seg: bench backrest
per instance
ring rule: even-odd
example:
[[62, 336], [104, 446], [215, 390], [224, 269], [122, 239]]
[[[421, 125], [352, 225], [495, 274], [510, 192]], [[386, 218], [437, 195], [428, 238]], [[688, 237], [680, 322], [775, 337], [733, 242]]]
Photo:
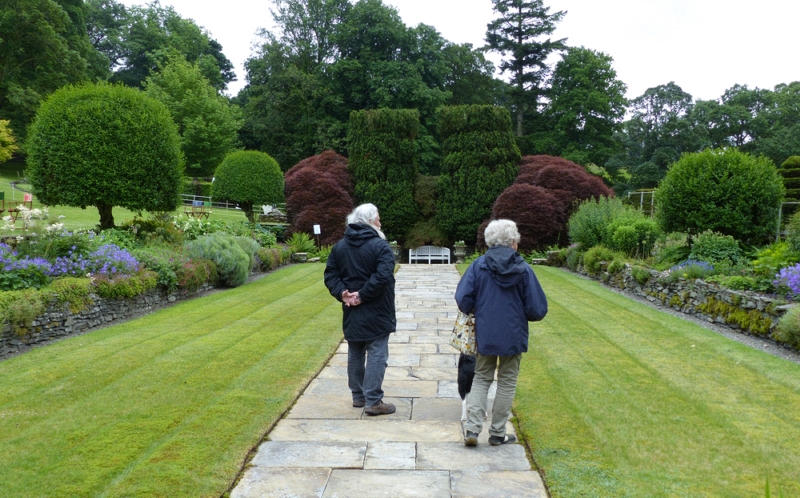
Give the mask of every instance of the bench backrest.
[[417, 248], [413, 248], [410, 250], [412, 255], [418, 256], [437, 255], [442, 255], [449, 254], [450, 252], [449, 248], [436, 246], [422, 246]]

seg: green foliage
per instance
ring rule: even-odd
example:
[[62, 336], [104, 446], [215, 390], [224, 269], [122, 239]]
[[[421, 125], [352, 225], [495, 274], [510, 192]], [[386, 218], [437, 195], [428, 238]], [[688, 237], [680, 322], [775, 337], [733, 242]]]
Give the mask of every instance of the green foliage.
[[[126, 220], [119, 228], [133, 236], [140, 245], [166, 245], [179, 246], [183, 244], [184, 236], [182, 232], [176, 228], [171, 219], [162, 219], [154, 216], [148, 219], [144, 219], [136, 217], [130, 220]], [[123, 240], [126, 236], [122, 236]]]
[[618, 146], [618, 142], [614, 140], [614, 134], [620, 130], [627, 102], [625, 98], [626, 85], [617, 78], [617, 73], [612, 67], [613, 59], [607, 54], [582, 47], [570, 47], [556, 65], [549, 82], [550, 89], [548, 95], [550, 102], [545, 108], [544, 117], [549, 124], [547, 132], [535, 135], [539, 152], [564, 157], [582, 165], [605, 165]]
[[15, 249], [20, 257], [27, 256], [31, 258], [40, 257], [51, 261], [58, 257], [75, 256], [86, 256], [100, 245], [98, 240], [94, 235], [83, 232], [74, 232], [42, 231], [34, 237], [27, 237], [17, 243]]
[[437, 206], [436, 219], [441, 230], [452, 240], [464, 240], [472, 244], [476, 241], [478, 226], [490, 217], [492, 205], [497, 197], [512, 183], [517, 174], [520, 154], [511, 131], [511, 118], [507, 109], [493, 106], [470, 105], [443, 107], [437, 111], [437, 127], [442, 147], [442, 168], [437, 187]]
[[64, 87], [53, 94], [41, 106], [30, 129], [27, 145], [28, 157], [28, 172], [35, 197], [45, 204], [83, 207], [96, 206], [100, 214], [100, 228], [113, 228], [112, 206], [121, 206], [132, 210], [171, 211], [178, 205], [182, 171], [182, 159], [178, 133], [167, 109], [160, 103], [133, 89], [105, 84]]
[[631, 274], [636, 281], [640, 285], [644, 285], [648, 282], [652, 275], [650, 271], [646, 268], [639, 266], [635, 265], [631, 267]]
[[284, 201], [284, 183], [283, 174], [277, 162], [266, 153], [255, 151], [237, 151], [228, 155], [216, 170], [213, 193], [215, 199], [236, 202], [243, 211], [250, 222], [255, 223], [254, 206], [265, 204], [275, 205]]
[[213, 182], [195, 178], [185, 178], [183, 186], [183, 194], [193, 195], [203, 197], [212, 197], [212, 192]]
[[565, 258], [566, 264], [569, 269], [573, 271], [577, 271], [579, 267], [583, 262], [584, 252], [579, 249], [578, 246], [571, 246], [565, 249]]
[[173, 246], [168, 246], [151, 244], [133, 249], [132, 254], [143, 267], [153, 272], [156, 276], [156, 282], [158, 287], [169, 293], [175, 290], [178, 286], [178, 277], [177, 273], [182, 266], [190, 261], [184, 253]]
[[414, 248], [429, 244], [437, 246], [442, 246], [446, 245], [448, 241], [446, 236], [439, 228], [435, 218], [430, 218], [425, 220], [421, 220], [417, 222], [411, 227], [406, 236], [404, 247], [410, 248]]
[[204, 76], [198, 64], [191, 64], [181, 56], [172, 56], [159, 71], [147, 78], [145, 85], [146, 94], [164, 104], [169, 110], [181, 136], [181, 146], [186, 162], [186, 174], [192, 176], [209, 176], [235, 146], [238, 140], [237, 133], [242, 124], [240, 108], [231, 105], [227, 98], [218, 94], [216, 90]]
[[1, 164], [9, 160], [18, 148], [16, 145], [16, 141], [9, 127], [10, 121], [6, 120], [0, 120], [0, 164]]
[[645, 216], [635, 209], [629, 208], [628, 212], [622, 217], [614, 219], [607, 225], [603, 242], [610, 248], [621, 251], [630, 256], [645, 258], [649, 256], [656, 241], [661, 234], [660, 229], [655, 221]]
[[693, 241], [689, 255], [689, 259], [711, 263], [712, 265], [721, 263], [732, 265], [740, 265], [743, 261], [743, 252], [737, 241], [731, 235], [725, 235], [710, 230], [706, 230], [698, 235]]
[[177, 285], [179, 289], [183, 289], [194, 292], [203, 285], [207, 283], [213, 284], [217, 282], [218, 278], [216, 267], [213, 261], [206, 259], [197, 259], [188, 261], [179, 266], [175, 273], [177, 280]]
[[730, 275], [718, 274], [705, 277], [705, 281], [716, 283], [722, 287], [734, 290], [747, 291], [752, 291], [762, 293], [774, 293], [776, 289], [773, 283], [774, 275], [769, 277], [764, 276]]
[[414, 200], [414, 190], [418, 168], [416, 161], [416, 139], [419, 132], [419, 110], [375, 109], [351, 112], [348, 133], [348, 167], [354, 179], [356, 204], [371, 203], [378, 207], [384, 233], [391, 239], [405, 240], [406, 231], [419, 219], [418, 207]]
[[624, 205], [619, 198], [601, 197], [597, 199], [588, 199], [580, 204], [578, 208], [569, 219], [568, 232], [570, 241], [579, 245], [582, 250], [586, 250], [599, 244], [609, 238], [605, 228], [614, 220], [618, 218], [624, 218], [626, 214], [631, 213], [630, 207]]
[[38, 289], [48, 284], [50, 279], [45, 272], [45, 268], [41, 265], [35, 264], [30, 264], [13, 270], [8, 270], [0, 272], [0, 291], [15, 290], [21, 290], [30, 288], [34, 288]]
[[122, 276], [110, 277], [102, 275], [95, 276], [93, 283], [97, 295], [103, 298], [110, 299], [127, 299], [142, 295], [147, 291], [154, 288], [158, 285], [158, 280], [157, 276], [154, 272], [147, 270], [141, 270], [135, 274], [128, 276]]
[[258, 242], [249, 237], [243, 236], [234, 236], [233, 239], [236, 244], [247, 254], [250, 261], [249, 270], [250, 272], [256, 267], [256, 254], [260, 246]]
[[312, 253], [315, 249], [315, 242], [309, 236], [309, 235], [303, 232], [295, 232], [286, 242], [291, 253]]
[[800, 348], [800, 306], [796, 305], [789, 308], [784, 315], [780, 318], [774, 334], [775, 339], [788, 345], [795, 348]]
[[276, 269], [288, 260], [289, 253], [280, 249], [274, 248], [268, 248], [262, 247], [257, 251], [257, 255], [260, 261], [261, 269], [263, 271], [268, 271]]
[[316, 250], [312, 253], [314, 257], [320, 258], [320, 263], [326, 263], [332, 249], [333, 245], [325, 245]]
[[584, 266], [589, 273], [597, 273], [601, 271], [601, 262], [605, 262], [609, 265], [617, 259], [624, 260], [624, 255], [612, 249], [600, 245], [590, 248], [583, 256], [583, 262]]
[[654, 245], [653, 254], [656, 269], [660, 270], [664, 270], [688, 259], [691, 249], [688, 243], [688, 238], [686, 234], [678, 232], [674, 232], [661, 237]]
[[784, 186], [786, 189], [786, 201], [796, 201], [800, 200], [800, 156], [795, 155], [788, 158], [782, 163], [778, 171], [782, 178]]
[[792, 249], [792, 250], [800, 252], [800, 210], [790, 217], [786, 227], [786, 240]]
[[697, 153], [686, 154], [670, 168], [655, 194], [656, 214], [664, 231], [686, 231], [696, 233], [711, 230], [745, 241], [758, 242], [775, 233], [778, 210], [784, 194], [784, 188], [775, 168], [769, 159], [751, 156], [734, 149], [709, 150]]
[[29, 288], [29, 289], [20, 290], [0, 291], [0, 323], [9, 323], [18, 335], [23, 336], [28, 333], [33, 321], [39, 316], [45, 312], [49, 294], [46, 294], [36, 289]]
[[93, 289], [90, 280], [86, 278], [65, 277], [54, 280], [49, 286], [47, 290], [51, 292], [57, 304], [62, 306], [66, 304], [72, 313], [76, 314], [88, 308], [93, 302], [91, 295]]
[[795, 250], [786, 242], [777, 242], [764, 247], [758, 250], [755, 255], [755, 259], [751, 263], [754, 273], [761, 276], [774, 277], [780, 269], [791, 266], [800, 261], [800, 254]]
[[215, 233], [202, 236], [186, 244], [187, 254], [191, 257], [211, 260], [216, 264], [221, 284], [231, 287], [235, 287], [246, 283], [249, 274], [250, 264], [250, 258], [237, 244], [234, 237], [220, 233]]

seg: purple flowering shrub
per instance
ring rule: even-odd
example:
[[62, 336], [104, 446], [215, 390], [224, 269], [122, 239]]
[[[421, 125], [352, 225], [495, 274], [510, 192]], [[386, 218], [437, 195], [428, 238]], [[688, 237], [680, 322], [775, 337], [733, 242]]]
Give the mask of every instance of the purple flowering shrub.
[[84, 276], [88, 274], [110, 276], [135, 274], [139, 268], [139, 263], [129, 252], [111, 244], [106, 244], [87, 254], [78, 251], [78, 247], [67, 249], [66, 255], [55, 257], [53, 261], [37, 256], [21, 255], [6, 244], [0, 243], [0, 290], [17, 290], [29, 288], [40, 288], [48, 283], [54, 278], [65, 276]]
[[781, 269], [777, 275], [773, 283], [779, 291], [788, 289], [788, 291], [795, 296], [800, 295], [800, 263], [793, 266]]

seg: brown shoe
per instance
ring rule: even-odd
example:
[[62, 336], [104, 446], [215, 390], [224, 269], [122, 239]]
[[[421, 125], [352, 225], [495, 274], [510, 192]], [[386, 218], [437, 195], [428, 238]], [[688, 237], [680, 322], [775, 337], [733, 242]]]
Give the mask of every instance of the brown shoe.
[[365, 408], [365, 414], [373, 416], [391, 414], [395, 412], [396, 408], [394, 404], [388, 403], [383, 403], [382, 401], [377, 404]]
[[353, 400], [353, 404], [352, 406], [357, 408], [361, 408], [365, 406], [365, 401], [363, 400]]

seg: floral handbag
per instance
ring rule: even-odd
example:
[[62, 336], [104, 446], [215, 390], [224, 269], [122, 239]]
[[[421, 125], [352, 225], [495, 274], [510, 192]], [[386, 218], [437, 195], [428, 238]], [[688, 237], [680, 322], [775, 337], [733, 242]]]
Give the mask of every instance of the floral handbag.
[[467, 355], [476, 355], [477, 351], [476, 343], [475, 324], [475, 319], [473, 313], [465, 314], [459, 310], [451, 336], [450, 345]]

